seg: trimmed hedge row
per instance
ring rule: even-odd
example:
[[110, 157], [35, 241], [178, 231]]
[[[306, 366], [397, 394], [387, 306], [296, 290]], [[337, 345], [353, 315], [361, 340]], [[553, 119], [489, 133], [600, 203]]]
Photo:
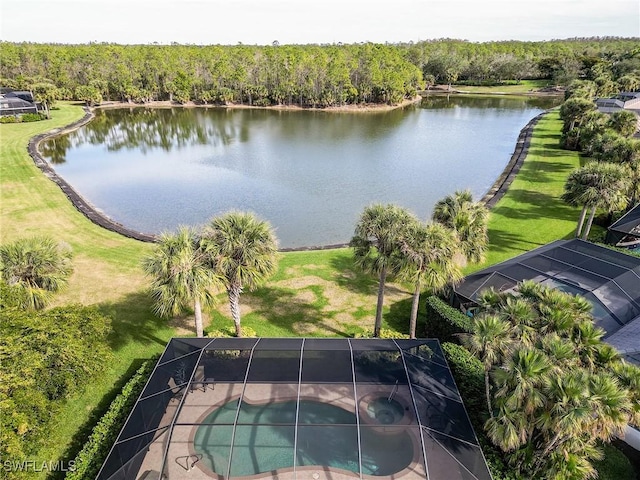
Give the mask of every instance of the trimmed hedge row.
[[121, 393], [114, 399], [107, 411], [94, 428], [87, 441], [74, 460], [74, 470], [66, 473], [65, 480], [83, 480], [95, 478], [141, 392], [145, 385], [157, 361], [157, 356], [144, 362], [122, 389]]
[[490, 442], [484, 431], [484, 424], [489, 416], [486, 403], [484, 388], [484, 369], [482, 363], [472, 354], [462, 346], [452, 343], [440, 343], [463, 400], [481, 447], [494, 480], [520, 480], [505, 464], [502, 452]]
[[426, 301], [426, 336], [430, 338], [437, 338], [442, 342], [451, 342], [460, 344], [458, 333], [471, 333], [473, 328], [473, 319], [465, 315], [460, 311], [452, 307], [436, 296], [429, 296]]
[[12, 115], [0, 117], [0, 123], [4, 124], [17, 123], [25, 123], [44, 120], [47, 119], [45, 115], [38, 113], [26, 113], [19, 116], [14, 116]]

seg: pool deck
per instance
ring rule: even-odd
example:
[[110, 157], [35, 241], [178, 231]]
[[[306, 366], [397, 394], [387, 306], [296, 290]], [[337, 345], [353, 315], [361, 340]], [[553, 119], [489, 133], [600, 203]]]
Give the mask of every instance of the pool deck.
[[[203, 385], [187, 391], [174, 426], [163, 477], [170, 480], [181, 479], [208, 480], [225, 478], [210, 470], [204, 462], [196, 462], [191, 469], [188, 464], [195, 461], [194, 438], [198, 425], [214, 410], [229, 402], [242, 396], [244, 403], [259, 404], [289, 401], [298, 399], [298, 384], [248, 384], [243, 395], [243, 383], [228, 384]], [[261, 479], [296, 480], [352, 480], [360, 478], [358, 474], [330, 467], [314, 466], [305, 466], [274, 471], [234, 478], [246, 480]], [[353, 384], [301, 384], [300, 389], [300, 399], [320, 401], [355, 413]], [[376, 398], [390, 396], [394, 385], [376, 385], [358, 384], [359, 418], [362, 424], [376, 425], [382, 431], [398, 431], [398, 426], [419, 425], [411, 408], [406, 409], [404, 417], [393, 425], [380, 425], [366, 413], [368, 402]], [[421, 461], [421, 444], [417, 428], [407, 430], [414, 445], [415, 456], [411, 464], [398, 473], [387, 476], [362, 475], [368, 479], [408, 479], [426, 478], [425, 468]], [[156, 471], [162, 460], [168, 436], [165, 432], [149, 447], [138, 473], [138, 480], [148, 471]], [[392, 397], [406, 407], [410, 407], [411, 397], [407, 386], [401, 386]], [[178, 400], [173, 400], [167, 408], [160, 424], [169, 426], [179, 405]]]

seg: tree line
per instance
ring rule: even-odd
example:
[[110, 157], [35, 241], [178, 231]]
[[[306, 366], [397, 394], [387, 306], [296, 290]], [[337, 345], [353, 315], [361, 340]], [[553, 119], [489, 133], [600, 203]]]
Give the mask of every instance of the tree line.
[[638, 129], [639, 121], [637, 115], [630, 111], [624, 109], [608, 114], [599, 112], [594, 101], [597, 96], [605, 97], [612, 96], [622, 91], [635, 91], [640, 89], [640, 81], [637, 71], [618, 76], [612, 63], [608, 67], [600, 66], [594, 79], [576, 80], [570, 84], [565, 94], [566, 100], [560, 108], [560, 115], [563, 122], [561, 146], [566, 149], [578, 151], [593, 159], [570, 174], [564, 188], [563, 200], [571, 205], [582, 207], [576, 234], [584, 239], [588, 237], [597, 209], [602, 209], [610, 215], [631, 209], [640, 202], [640, 141], [633, 137]]
[[584, 78], [588, 71], [605, 62], [613, 62], [618, 77], [640, 69], [637, 39], [609, 38], [593, 38], [543, 42], [498, 42], [476, 43], [449, 39], [414, 43], [386, 44], [277, 45], [269, 46], [123, 45], [100, 43], [73, 45], [0, 42], [0, 85], [7, 87], [31, 90], [48, 103], [56, 99], [73, 99], [96, 103], [106, 100], [142, 103], [161, 100], [207, 104], [288, 105], [323, 107], [365, 103], [381, 103], [396, 104], [431, 85], [464, 82], [492, 84], [507, 80], [546, 79], [556, 84], [568, 85], [574, 79]]

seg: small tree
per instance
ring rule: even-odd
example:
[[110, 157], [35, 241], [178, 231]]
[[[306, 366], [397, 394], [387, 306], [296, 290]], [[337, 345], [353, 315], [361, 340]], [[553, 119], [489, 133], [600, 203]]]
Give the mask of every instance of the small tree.
[[608, 123], [608, 127], [616, 131], [625, 137], [630, 137], [638, 130], [638, 116], [633, 112], [626, 110], [621, 110], [612, 114]]
[[[582, 234], [583, 239], [587, 239], [597, 208], [604, 208], [608, 211], [612, 211], [625, 208], [628, 201], [627, 196], [630, 184], [629, 171], [623, 166], [606, 162], [591, 162], [581, 168], [577, 169], [570, 174], [565, 184], [562, 199], [571, 205], [583, 207], [581, 213], [576, 232], [576, 238]], [[584, 220], [588, 209], [592, 210], [586, 225], [583, 231]]]
[[448, 285], [455, 284], [461, 280], [462, 274], [454, 260], [454, 256], [458, 249], [457, 239], [454, 232], [439, 224], [426, 225], [416, 222], [408, 227], [404, 235], [400, 240], [400, 249], [404, 262], [400, 273], [400, 277], [413, 283], [414, 291], [410, 319], [410, 338], [416, 338], [416, 330], [417, 316], [421, 291], [425, 287], [433, 294], [441, 291]]
[[246, 289], [252, 290], [258, 287], [262, 282], [275, 273], [277, 266], [277, 239], [269, 223], [258, 219], [253, 213], [239, 212], [231, 212], [213, 219], [203, 231], [201, 243], [206, 255], [208, 264], [221, 280], [227, 291], [231, 314], [234, 321], [237, 337], [242, 337], [239, 300], [241, 293]]
[[75, 93], [75, 97], [77, 100], [84, 101], [87, 106], [92, 106], [101, 103], [103, 98], [101, 93], [96, 87], [88, 85], [81, 85], [76, 88]]
[[0, 269], [3, 281], [12, 289], [16, 289], [16, 297], [20, 299], [20, 308], [41, 309], [45, 307], [51, 298], [51, 294], [60, 290], [65, 286], [72, 271], [71, 259], [72, 255], [71, 248], [65, 243], [59, 243], [49, 237], [41, 236], [18, 239], [11, 243], [0, 246]]
[[397, 273], [401, 267], [402, 263], [400, 255], [400, 242], [408, 226], [417, 222], [416, 218], [405, 209], [391, 204], [375, 204], [365, 208], [356, 226], [350, 245], [353, 249], [356, 265], [365, 271], [378, 275], [378, 296], [373, 336], [378, 337], [381, 329], [384, 300], [384, 292], [387, 275]]
[[152, 276], [151, 292], [154, 303], [154, 310], [160, 317], [166, 317], [182, 314], [188, 305], [194, 307], [196, 333], [198, 337], [203, 337], [202, 307], [212, 305], [214, 300], [212, 289], [219, 283], [219, 279], [208, 265], [206, 256], [200, 246], [198, 238], [193, 231], [186, 227], [181, 227], [176, 234], [163, 234], [160, 238], [154, 252], [143, 260], [143, 267], [147, 275]]
[[479, 202], [474, 202], [470, 190], [456, 192], [440, 200], [435, 204], [432, 219], [437, 222], [451, 229], [455, 232], [460, 243], [460, 249], [468, 261], [477, 263], [482, 261], [488, 244], [488, 224], [489, 212], [486, 206]]

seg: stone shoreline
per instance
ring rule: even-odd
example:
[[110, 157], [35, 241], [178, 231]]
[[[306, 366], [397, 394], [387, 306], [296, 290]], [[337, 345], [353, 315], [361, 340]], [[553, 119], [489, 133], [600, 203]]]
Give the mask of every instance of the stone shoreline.
[[[136, 231], [110, 219], [107, 215], [100, 211], [72, 188], [64, 179], [60, 177], [46, 160], [41, 155], [38, 147], [41, 141], [68, 133], [85, 125], [93, 119], [94, 115], [92, 110], [85, 107], [85, 115], [79, 120], [62, 128], [55, 129], [31, 138], [27, 148], [29, 153], [37, 167], [51, 180], [57, 184], [74, 206], [94, 224], [129, 238], [145, 242], [157, 242], [157, 235]], [[488, 208], [492, 208], [504, 195], [515, 178], [528, 152], [534, 127], [541, 118], [548, 112], [543, 112], [532, 119], [521, 131], [517, 140], [515, 149], [508, 164], [493, 185], [481, 200]], [[348, 247], [348, 243], [315, 246], [280, 248], [281, 252], [324, 250]], [[129, 104], [118, 104], [117, 107], [122, 108]]]

